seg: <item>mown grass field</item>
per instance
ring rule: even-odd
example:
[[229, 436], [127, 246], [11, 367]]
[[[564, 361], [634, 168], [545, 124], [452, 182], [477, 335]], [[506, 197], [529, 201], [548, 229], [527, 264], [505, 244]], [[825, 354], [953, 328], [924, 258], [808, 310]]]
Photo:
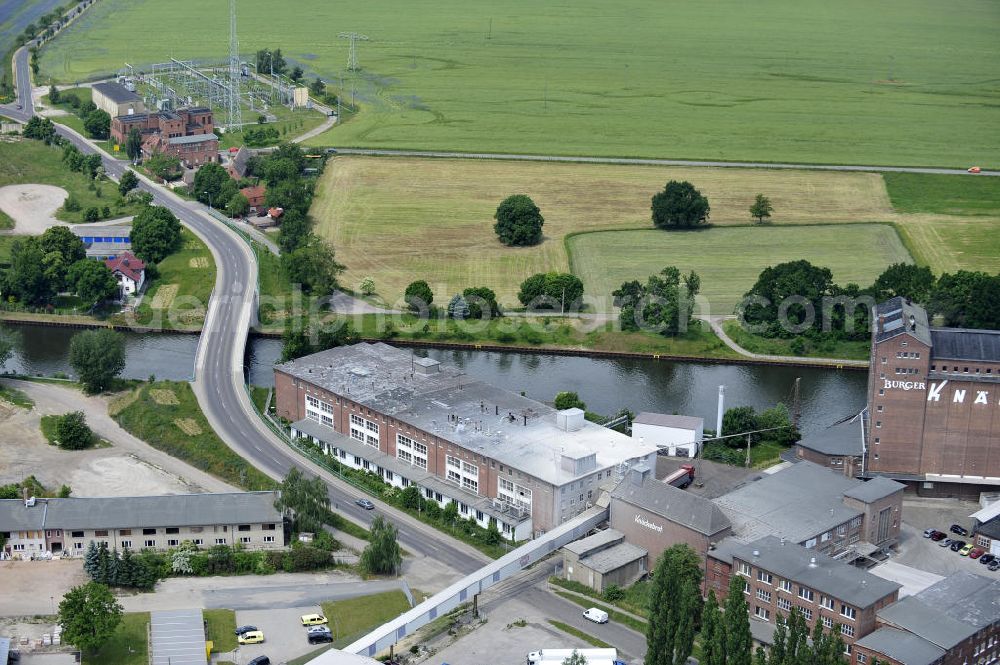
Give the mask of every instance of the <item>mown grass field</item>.
[[83, 665], [146, 665], [149, 659], [148, 654], [148, 637], [147, 632], [150, 619], [150, 612], [124, 613], [121, 622], [110, 639], [95, 653], [84, 652], [82, 661]]
[[[990, 0], [908, 0], [820, 2], [816, 0], [721, 1], [714, 3], [579, 0], [571, 5], [515, 0], [499, 5], [481, 0], [430, 0], [416, 4], [402, 0], [380, 2], [300, 0], [292, 12], [280, 3], [246, 0], [239, 4], [239, 40], [247, 54], [264, 47], [276, 47], [350, 98], [354, 90], [364, 112], [315, 141], [320, 144], [573, 154], [803, 161], [808, 162], [997, 166], [997, 153], [986, 148], [1000, 144], [1000, 110], [996, 80], [1000, 43], [995, 34], [1000, 8]], [[227, 6], [194, 1], [105, 0], [42, 51], [40, 80], [70, 82], [117, 71], [125, 60], [139, 67], [168, 59], [225, 57], [228, 40]], [[372, 38], [358, 47], [362, 72], [345, 75], [348, 44], [335, 36], [341, 30], [356, 30]]]
[[[650, 197], [670, 179], [690, 180], [711, 200], [713, 224], [749, 224], [748, 209], [758, 191], [766, 193], [775, 205], [774, 224], [887, 220], [894, 216], [881, 179], [877, 174], [690, 168], [531, 163], [496, 161], [338, 157], [327, 164], [312, 210], [319, 232], [335, 245], [338, 260], [348, 266], [341, 282], [353, 289], [366, 275], [374, 275], [379, 296], [394, 304], [412, 280], [426, 279], [443, 305], [450, 295], [470, 286], [485, 285], [495, 290], [502, 302], [515, 304], [520, 283], [534, 272], [570, 269], [564, 239], [568, 234], [605, 229], [651, 229]], [[531, 248], [504, 248], [493, 231], [493, 215], [502, 198], [514, 193], [528, 193], [545, 216], [544, 242]]]
[[148, 288], [135, 315], [136, 321], [141, 324], [174, 329], [199, 327], [203, 324], [209, 298], [215, 285], [216, 269], [210, 250], [199, 238], [186, 228], [182, 228], [182, 248], [162, 261], [157, 266], [159, 275]]
[[945, 175], [902, 173], [887, 173], [883, 176], [891, 203], [897, 211], [907, 213], [932, 213], [954, 215], [985, 215], [1000, 217], [1000, 178], [968, 175]]
[[672, 264], [685, 272], [693, 269], [701, 278], [702, 314], [721, 315], [731, 313], [743, 294], [751, 288], [763, 268], [787, 261], [803, 259], [832, 270], [835, 283], [868, 286], [886, 267], [897, 262], [912, 262], [909, 255], [892, 226], [886, 224], [716, 228], [684, 232], [665, 232], [658, 230], [626, 231], [580, 234], [568, 239], [573, 268], [591, 294], [609, 294], [624, 282], [635, 279], [644, 282], [647, 277]]
[[334, 647], [342, 647], [368, 631], [396, 617], [410, 609], [410, 604], [402, 591], [396, 590], [321, 604], [324, 614], [329, 620], [329, 627], [335, 636]]

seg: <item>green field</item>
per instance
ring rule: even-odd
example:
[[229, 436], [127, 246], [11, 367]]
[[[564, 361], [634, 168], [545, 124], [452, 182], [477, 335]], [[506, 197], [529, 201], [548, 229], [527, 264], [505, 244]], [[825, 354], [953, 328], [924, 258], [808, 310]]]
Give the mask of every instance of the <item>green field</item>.
[[885, 173], [883, 176], [892, 205], [898, 211], [908, 213], [932, 213], [954, 215], [989, 215], [1000, 219], [1000, 178], [968, 175], [940, 175], [905, 173]]
[[835, 283], [843, 285], [853, 282], [866, 287], [891, 263], [912, 261], [891, 225], [855, 225], [716, 228], [684, 232], [668, 232], [653, 230], [588, 233], [571, 237], [568, 242], [574, 272], [583, 280], [588, 293], [595, 295], [609, 294], [624, 282], [633, 279], [642, 280], [666, 266], [673, 265], [685, 272], [693, 270], [701, 276], [701, 294], [707, 302], [699, 313], [717, 315], [730, 314], [744, 293], [751, 288], [763, 268], [790, 260], [804, 259], [832, 270]]
[[[1000, 92], [996, 86], [1000, 47], [996, 34], [1000, 5], [991, 0], [888, 0], [884, 2], [799, 0], [723, 1], [713, 3], [581, 0], [569, 5], [516, 0], [499, 5], [481, 0], [386, 0], [381, 2], [302, 0], [293, 8], [263, 0], [243, 0], [239, 6], [239, 38], [245, 53], [274, 46], [349, 99], [354, 90], [363, 112], [314, 142], [323, 144], [572, 154], [802, 161], [807, 162], [997, 166], [1000, 141]], [[115, 72], [127, 61], [139, 67], [170, 58], [219, 58], [227, 55], [227, 4], [179, 0], [167, 3], [150, 0], [104, 0], [42, 51], [40, 78], [71, 82]], [[359, 31], [372, 39], [359, 45], [360, 73], [346, 73], [348, 43], [335, 35], [344, 30]]]
[[333, 602], [321, 603], [324, 614], [329, 620], [329, 626], [335, 638], [334, 647], [342, 647], [376, 627], [383, 624], [410, 609], [410, 605], [403, 591], [395, 590]]
[[83, 665], [148, 665], [148, 627], [150, 620], [150, 613], [144, 612], [123, 614], [122, 621], [111, 638], [96, 654], [84, 653], [82, 661]]
[[182, 248], [162, 261], [157, 266], [159, 275], [149, 286], [136, 313], [136, 319], [139, 324], [176, 329], [180, 328], [199, 327], [203, 324], [208, 301], [215, 284], [215, 265], [210, 251], [206, 245], [187, 228], [182, 228]]

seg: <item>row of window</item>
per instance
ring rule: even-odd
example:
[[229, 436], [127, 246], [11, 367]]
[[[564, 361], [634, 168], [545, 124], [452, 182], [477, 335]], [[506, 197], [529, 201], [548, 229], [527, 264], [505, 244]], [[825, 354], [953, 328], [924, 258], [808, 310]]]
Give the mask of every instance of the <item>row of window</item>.
[[[970, 374], [970, 368], [966, 366], [962, 367], [960, 372], [959, 366], [952, 366], [942, 365], [939, 371], [944, 372]], [[981, 374], [982, 372], [981, 368], [973, 368], [972, 374]], [[993, 374], [993, 368], [985, 368], [985, 374]], [[937, 371], [937, 365], [930, 365], [930, 371]]]
[[[798, 597], [809, 602], [814, 602], [815, 594], [813, 590], [808, 587], [799, 584]], [[850, 620], [854, 620], [856, 616], [855, 608], [841, 602], [840, 607], [840, 614]], [[758, 581], [768, 585], [773, 585], [773, 577], [771, 573], [758, 568], [757, 575]], [[820, 606], [834, 612], [836, 608], [836, 601], [828, 596], [820, 595]], [[780, 579], [778, 585], [780, 590], [787, 593], [793, 593], [793, 585], [791, 581], [786, 579]], [[756, 594], [757, 599], [771, 603], [771, 592], [765, 589], [758, 588]], [[746, 576], [750, 575], [752, 568], [745, 562], [740, 562], [740, 573]], [[790, 603], [779, 597], [779, 608], [790, 609]], [[744, 582], [744, 592], [750, 594], [750, 582]], [[806, 618], [811, 619], [811, 610]], [[802, 608], [804, 612], [806, 608]]]
[[[157, 548], [157, 540], [153, 539], [144, 539], [142, 542], [142, 548]], [[133, 540], [121, 540], [118, 545], [124, 549], [133, 549]], [[165, 542], [167, 547], [176, 547], [180, 545], [180, 539], [169, 539]], [[225, 537], [218, 537], [214, 539], [214, 544], [219, 545], [227, 545], [229, 540]], [[80, 541], [73, 542], [73, 549], [78, 550], [84, 550], [86, 546], [84, 542]], [[251, 544], [253, 540], [250, 536], [239, 537], [239, 543], [244, 544]], [[263, 543], [275, 543], [275, 536], [263, 536]], [[198, 538], [190, 540], [194, 545], [199, 546], [204, 545], [204, 539]], [[19, 551], [24, 549], [23, 544], [16, 544], [13, 549]], [[95, 542], [109, 546], [113, 544], [104, 540]]]
[[[754, 613], [756, 617], [765, 621], [770, 621], [771, 613], [769, 609], [760, 605], [754, 605]], [[840, 633], [846, 637], [854, 637], [855, 633], [855, 627], [845, 624], [840, 624]], [[833, 628], [834, 624], [833, 619], [827, 616], [820, 616], [823, 627], [829, 630]], [[812, 611], [805, 608], [799, 607], [800, 611], [807, 622], [812, 620]], [[786, 609], [779, 604], [779, 608], [790, 612], [791, 605], [789, 603]]]

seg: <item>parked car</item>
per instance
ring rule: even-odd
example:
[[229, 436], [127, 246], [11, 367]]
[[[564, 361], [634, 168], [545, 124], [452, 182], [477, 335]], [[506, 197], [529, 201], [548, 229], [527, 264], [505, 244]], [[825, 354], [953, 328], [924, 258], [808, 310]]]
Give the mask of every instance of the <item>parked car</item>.
[[973, 174], [977, 174], [981, 172], [981, 167], [977, 166], [973, 166], [969, 168], [968, 167], [968, 172]]
[[325, 633], [330, 631], [329, 627], [325, 625], [315, 625], [308, 627], [307, 632], [308, 634], [317, 633]]
[[320, 614], [315, 613], [311, 614], [307, 614], [300, 617], [303, 626], [314, 626], [328, 623], [327, 622], [327, 618]]
[[235, 631], [236, 636], [249, 632], [258, 630], [257, 626], [249, 625], [239, 626]]
[[981, 557], [986, 551], [981, 548], [977, 547], [973, 547], [973, 549], [969, 553], [969, 558], [973, 559], [977, 559]]
[[940, 531], [936, 531], [934, 535], [931, 536], [931, 540], [937, 542], [943, 540], [947, 538], [947, 534]]
[[964, 541], [955, 539], [957, 540], [953, 540], [950, 546], [951, 550], [957, 552], [965, 547], [968, 544]]
[[366, 510], [371, 510], [375, 508], [375, 505], [370, 500], [362, 498], [355, 501], [356, 504]]
[[950, 546], [954, 541], [950, 538], [946, 538], [937, 544], [941, 547], [950, 547]]
[[923, 533], [923, 537], [926, 538], [931, 538], [936, 532], [936, 530], [932, 528], [927, 528]]
[[969, 534], [968, 530], [961, 526], [957, 524], [953, 524], [950, 528], [951, 532], [961, 536], [968, 536]]
[[984, 565], [988, 565], [998, 558], [994, 555], [989, 553], [984, 553], [979, 559], [980, 563]]
[[607, 623], [609, 619], [608, 613], [597, 608], [589, 608], [582, 613], [584, 618], [599, 624]]
[[263, 643], [265, 639], [262, 631], [257, 630], [244, 633], [238, 636], [237, 639], [238, 643], [242, 645]]
[[249, 661], [246, 665], [271, 665], [271, 661], [266, 655], [262, 655], [255, 658]]
[[974, 547], [972, 544], [966, 544], [958, 551], [961, 556], [969, 556], [972, 551], [973, 551]]
[[333, 643], [333, 637], [332, 632], [326, 631], [324, 632], [312, 632], [308, 633], [307, 638], [309, 644], [328, 643]]
[[994, 559], [988, 566], [988, 570], [993, 571], [997, 571], [1000, 567], [1000, 560], [996, 559]]

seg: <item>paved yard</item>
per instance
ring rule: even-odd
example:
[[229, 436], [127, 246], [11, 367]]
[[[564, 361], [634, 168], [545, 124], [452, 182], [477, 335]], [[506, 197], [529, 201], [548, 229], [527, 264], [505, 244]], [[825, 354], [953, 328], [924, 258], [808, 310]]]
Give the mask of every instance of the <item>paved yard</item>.
[[2, 589], [3, 602], [0, 602], [0, 616], [24, 616], [53, 614], [64, 594], [69, 588], [86, 582], [87, 578], [82, 569], [82, 559], [74, 560], [4, 561], [0, 563], [0, 589]]
[[900, 597], [914, 595], [941, 580], [943, 576], [924, 571], [893, 561], [888, 561], [872, 568], [869, 572], [884, 579], [899, 583], [902, 587], [899, 593]]
[[[987, 576], [1000, 578], [1000, 571], [992, 572], [975, 560], [964, 557], [946, 547], [939, 547], [939, 543], [923, 537], [923, 532], [927, 527], [947, 532], [951, 524], [956, 523], [966, 528], [971, 528], [971, 521], [968, 516], [979, 509], [978, 503], [957, 501], [949, 499], [906, 498], [903, 505], [903, 521], [898, 554], [892, 558], [894, 562], [936, 575], [945, 576], [961, 570]], [[949, 537], [959, 538], [970, 543], [971, 537], [961, 537], [948, 533]]]
[[254, 625], [264, 633], [265, 642], [257, 645], [245, 645], [239, 647], [239, 659], [235, 661], [244, 663], [259, 655], [266, 655], [275, 663], [281, 663], [305, 654], [317, 649], [319, 645], [310, 645], [307, 640], [307, 629], [301, 625], [300, 617], [304, 614], [323, 612], [319, 605], [307, 605], [301, 607], [277, 609], [243, 610], [236, 613], [237, 626]]

